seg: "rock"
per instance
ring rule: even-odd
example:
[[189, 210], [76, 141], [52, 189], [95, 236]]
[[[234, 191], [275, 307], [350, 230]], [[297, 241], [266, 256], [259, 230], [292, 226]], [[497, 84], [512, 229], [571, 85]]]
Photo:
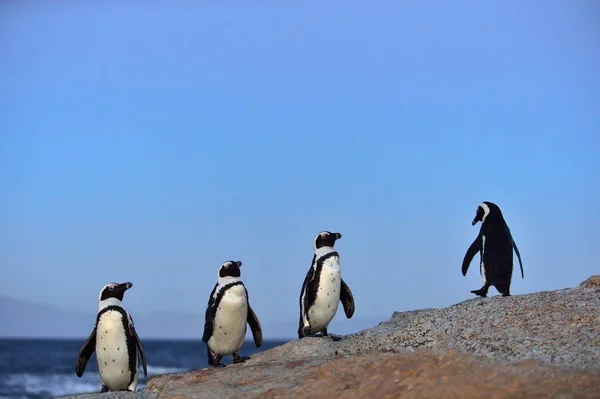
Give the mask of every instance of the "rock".
[[345, 354], [361, 354], [373, 351], [398, 353], [417, 348], [444, 349], [454, 349], [458, 351], [487, 357], [494, 360], [508, 362], [532, 359], [562, 367], [575, 367], [600, 371], [600, 289], [594, 289], [590, 281], [600, 282], [600, 276], [594, 276], [576, 288], [507, 297], [473, 298], [447, 308], [408, 314], [395, 313], [390, 320], [371, 329], [349, 336], [338, 344], [338, 352]]
[[157, 376], [149, 380], [144, 391], [114, 396], [96, 394], [75, 396], [70, 398], [135, 398], [139, 399], [186, 398], [244, 398], [331, 397], [360, 398], [372, 396], [379, 398], [478, 398], [482, 397], [499, 398], [597, 398], [600, 384], [600, 276], [594, 276], [574, 288], [508, 297], [474, 298], [446, 308], [394, 313], [391, 319], [370, 329], [346, 336], [339, 343], [327, 338], [303, 338], [257, 354], [247, 362], [220, 369], [210, 368], [186, 373]]
[[451, 351], [436, 352], [429, 350], [418, 350], [413, 353], [395, 354], [370, 354], [326, 359], [310, 358], [306, 360], [267, 362], [262, 357], [251, 364], [238, 365], [221, 370], [205, 369], [180, 375], [170, 375], [156, 377], [149, 382], [148, 389], [156, 393], [158, 399], [224, 398], [325, 398], [329, 397], [362, 398], [373, 396], [380, 398], [475, 398], [488, 397], [535, 398], [557, 397], [598, 398], [598, 389], [600, 377], [571, 371], [565, 371], [533, 361], [529, 361], [506, 365], [483, 358]]
[[586, 288], [599, 289], [600, 289], [600, 275], [595, 275], [585, 280], [581, 285]]

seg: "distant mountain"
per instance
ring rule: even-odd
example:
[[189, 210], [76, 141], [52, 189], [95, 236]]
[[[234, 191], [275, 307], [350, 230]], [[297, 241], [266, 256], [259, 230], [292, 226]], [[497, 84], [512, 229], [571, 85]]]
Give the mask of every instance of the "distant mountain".
[[[27, 302], [0, 295], [0, 337], [63, 338], [86, 338], [92, 330], [95, 320], [95, 315], [76, 311], [69, 311], [46, 305]], [[128, 307], [131, 312], [140, 335], [150, 338], [173, 339], [197, 339], [202, 336], [203, 320], [200, 314], [168, 312], [156, 312], [145, 314]]]
[[88, 315], [81, 313], [67, 311], [49, 306], [27, 302], [7, 297], [0, 296], [0, 330], [0, 337], [49, 337], [53, 338], [60, 337], [70, 338], [86, 336], [91, 332], [94, 321], [93, 315]]
[[[95, 314], [66, 310], [46, 305], [27, 302], [0, 295], [0, 337], [61, 338], [86, 338], [92, 330], [95, 320]], [[192, 313], [159, 311], [150, 313], [140, 312], [134, 308], [128, 307], [133, 317], [139, 334], [143, 337], [161, 339], [200, 339], [203, 333], [204, 321], [204, 313]], [[331, 324], [329, 330], [333, 334], [348, 334], [372, 327], [380, 322], [388, 319], [391, 315], [384, 317], [355, 317], [347, 320], [341, 311]], [[292, 339], [297, 337], [298, 321], [294, 318], [290, 320], [274, 322], [261, 321], [264, 339]], [[247, 338], [252, 339], [249, 327]]]

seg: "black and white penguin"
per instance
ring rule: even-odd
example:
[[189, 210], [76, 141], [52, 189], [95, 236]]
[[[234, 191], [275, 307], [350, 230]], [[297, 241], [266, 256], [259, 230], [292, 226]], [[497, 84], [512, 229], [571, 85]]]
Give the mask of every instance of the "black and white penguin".
[[[333, 233], [326, 230], [316, 235], [314, 242], [314, 253], [311, 266], [304, 280], [300, 296], [300, 315], [298, 333], [299, 338], [316, 335], [319, 331], [323, 337], [328, 335], [327, 328], [337, 311], [340, 300], [347, 318], [351, 318], [355, 310], [354, 298], [349, 287], [343, 280], [340, 267], [339, 254], [334, 247], [335, 242], [343, 236], [339, 233]], [[335, 341], [340, 338], [332, 337]]]
[[92, 354], [96, 352], [99, 373], [102, 384], [101, 392], [114, 391], [129, 391], [134, 392], [137, 386], [139, 369], [138, 356], [138, 349], [145, 377], [147, 374], [147, 367], [144, 349], [135, 329], [132, 317], [122, 305], [124, 293], [134, 285], [130, 282], [120, 284], [110, 283], [103, 287], [99, 295], [99, 308], [96, 319], [96, 323], [93, 330], [81, 348], [77, 356], [76, 371], [77, 376], [81, 377]]
[[240, 278], [241, 274], [240, 268], [242, 265], [242, 261], [227, 261], [219, 267], [217, 282], [210, 295], [205, 315], [205, 323], [202, 341], [206, 343], [209, 365], [216, 367], [225, 367], [221, 362], [222, 357], [226, 355], [232, 355], [233, 363], [239, 363], [248, 360], [250, 356], [240, 356], [239, 351], [245, 339], [248, 324], [251, 330], [256, 347], [261, 347], [263, 340], [261, 325], [249, 302], [248, 292]]
[[472, 222], [472, 226], [481, 221], [482, 225], [478, 235], [466, 252], [462, 265], [462, 273], [464, 277], [472, 260], [476, 253], [480, 251], [480, 271], [484, 284], [482, 288], [470, 292], [486, 298], [489, 287], [493, 285], [503, 296], [510, 296], [510, 290], [513, 268], [513, 248], [517, 255], [521, 269], [522, 279], [524, 275], [520, 254], [516, 244], [506, 223], [499, 207], [493, 203], [485, 201], [478, 206], [476, 215]]

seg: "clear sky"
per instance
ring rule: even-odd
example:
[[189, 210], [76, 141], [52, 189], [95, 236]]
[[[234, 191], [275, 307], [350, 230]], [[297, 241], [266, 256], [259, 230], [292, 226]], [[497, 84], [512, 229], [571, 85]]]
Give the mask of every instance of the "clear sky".
[[389, 317], [394, 310], [442, 307], [473, 297], [469, 291], [481, 287], [477, 256], [465, 278], [460, 273], [461, 260], [480, 228], [470, 226], [479, 202], [487, 200], [500, 205], [523, 257], [525, 280], [515, 271], [511, 292], [520, 294], [572, 286], [600, 271], [598, 259], [600, 210], [600, 7], [597, 1], [353, 1], [285, 2], [139, 1], [3, 1], [0, 11], [0, 294], [18, 299], [95, 313], [99, 288], [110, 281], [132, 281], [135, 286], [126, 296], [126, 304], [149, 311], [202, 312], [223, 260], [243, 260], [242, 275], [255, 310], [264, 323], [298, 319], [298, 296], [311, 261], [313, 236], [323, 229], [343, 233], [338, 245], [344, 278], [355, 294], [357, 317]]

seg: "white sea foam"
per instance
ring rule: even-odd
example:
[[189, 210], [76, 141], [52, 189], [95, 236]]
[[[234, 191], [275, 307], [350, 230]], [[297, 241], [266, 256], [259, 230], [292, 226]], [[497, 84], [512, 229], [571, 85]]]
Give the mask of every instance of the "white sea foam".
[[37, 375], [26, 373], [20, 374], [9, 374], [4, 384], [14, 388], [18, 388], [28, 394], [36, 394], [34, 395], [48, 394], [58, 396], [79, 393], [85, 393], [99, 391], [100, 384], [98, 376], [90, 375], [85, 375], [81, 378], [77, 378], [74, 374], [73, 376], [63, 374], [45, 375]]
[[186, 368], [168, 367], [158, 366], [154, 366], [148, 365], [147, 367], [148, 375], [156, 375], [174, 373], [185, 372], [190, 370]]
[[[78, 378], [75, 374], [71, 375], [65, 374], [37, 375], [28, 373], [10, 374], [7, 377], [2, 383], [6, 386], [17, 389], [25, 394], [61, 396], [65, 395], [100, 392], [101, 384], [98, 374], [93, 372], [89, 372]], [[189, 371], [185, 368], [148, 365], [147, 369], [148, 373], [148, 377], [163, 374], [182, 372]], [[138, 383], [137, 390], [145, 388], [144, 380]], [[140, 368], [140, 379], [143, 379], [143, 372]], [[5, 399], [4, 397], [0, 397], [0, 399]], [[12, 397], [9, 399], [16, 399]]]

